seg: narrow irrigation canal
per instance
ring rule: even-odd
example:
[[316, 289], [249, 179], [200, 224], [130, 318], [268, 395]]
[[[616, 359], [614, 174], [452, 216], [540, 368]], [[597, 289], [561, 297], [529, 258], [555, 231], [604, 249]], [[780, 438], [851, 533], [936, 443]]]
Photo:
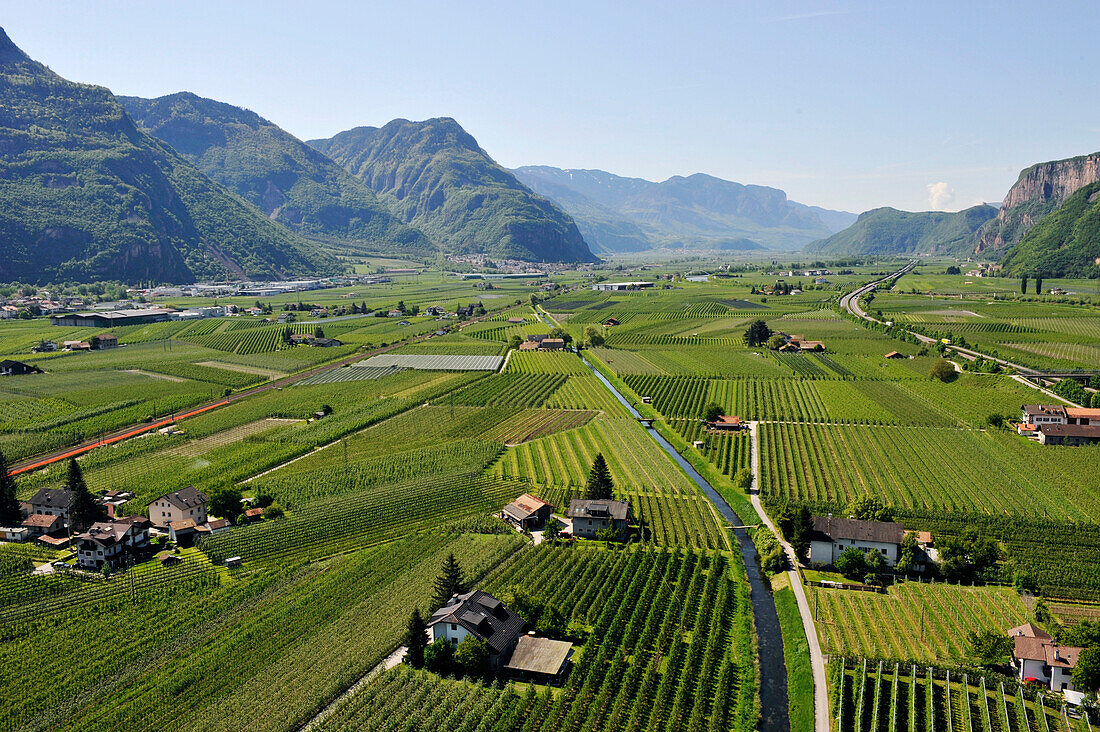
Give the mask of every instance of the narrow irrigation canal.
[[[761, 572], [752, 540], [744, 529], [736, 528], [734, 532], [739, 544], [751, 591], [751, 601], [759, 651], [760, 676], [761, 720], [759, 729], [763, 732], [789, 732], [787, 679], [781, 631], [773, 597], [768, 582]], [[734, 527], [744, 523], [714, 487], [700, 474], [653, 427], [647, 426], [646, 431], [677, 463], [707, 496], [726, 520]], [[601, 382], [635, 418], [641, 420], [642, 416], [633, 406], [588, 360], [581, 356], [583, 362]]]

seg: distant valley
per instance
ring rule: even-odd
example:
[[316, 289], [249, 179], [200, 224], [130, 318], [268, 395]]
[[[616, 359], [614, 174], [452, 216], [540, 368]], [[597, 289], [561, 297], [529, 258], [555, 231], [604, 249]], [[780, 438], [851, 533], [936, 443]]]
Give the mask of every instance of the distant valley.
[[675, 176], [659, 183], [620, 176], [600, 170], [563, 169], [547, 166], [525, 166], [512, 171], [520, 181], [555, 202], [572, 215], [586, 240], [599, 253], [642, 251], [658, 248], [689, 248], [732, 251], [797, 249], [816, 239], [836, 233], [856, 220], [854, 214], [808, 206], [789, 200], [783, 191], [765, 186], [745, 185], [702, 174]]

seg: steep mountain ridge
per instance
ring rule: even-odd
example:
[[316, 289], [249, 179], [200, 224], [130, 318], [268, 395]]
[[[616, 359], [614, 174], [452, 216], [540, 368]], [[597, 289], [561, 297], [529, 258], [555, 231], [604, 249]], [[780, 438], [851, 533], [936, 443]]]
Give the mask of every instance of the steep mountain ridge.
[[1032, 227], [1057, 208], [1076, 191], [1085, 186], [1100, 180], [1100, 152], [1066, 159], [1035, 164], [1023, 170], [1003, 201], [997, 216], [986, 224], [971, 240], [975, 254], [1004, 250], [1021, 241]]
[[118, 97], [134, 121], [181, 154], [207, 175], [242, 196], [273, 219], [306, 234], [339, 239], [364, 253], [384, 251], [423, 255], [433, 251], [428, 237], [398, 221], [370, 188], [320, 152], [250, 110], [183, 92], [154, 99]]
[[480, 253], [495, 257], [533, 261], [588, 262], [596, 260], [573, 220], [550, 201], [531, 190], [493, 160], [459, 124], [451, 118], [438, 118], [418, 122], [396, 119], [381, 127], [360, 127], [345, 131], [327, 140], [312, 140], [307, 143], [331, 158], [372, 188], [402, 221], [423, 231], [444, 249], [458, 254]]
[[[629, 251], [663, 247], [734, 248], [796, 248], [834, 232], [837, 224], [856, 220], [854, 215], [843, 212], [829, 212], [790, 201], [782, 190], [764, 186], [744, 185], [705, 174], [674, 176], [660, 183], [591, 169], [562, 169], [549, 166], [524, 166], [513, 171], [522, 182], [560, 204], [573, 216], [591, 244], [604, 251]], [[828, 214], [833, 226], [826, 224], [819, 212]]]
[[1015, 275], [1036, 273], [1049, 277], [1077, 277], [1094, 278], [1100, 276], [1100, 181], [1095, 181], [1076, 190], [1055, 210], [1033, 226], [1023, 238], [1009, 249], [1002, 262], [1005, 271]]
[[259, 211], [202, 174], [172, 150], [138, 128], [108, 89], [67, 81], [23, 53], [0, 28], [0, 204], [0, 281], [89, 281], [109, 279], [182, 282], [238, 274], [272, 277], [332, 270], [333, 263], [289, 231], [264, 217]]
[[971, 237], [980, 226], [997, 214], [996, 209], [986, 203], [956, 213], [936, 211], [910, 212], [884, 207], [862, 213], [854, 224], [843, 231], [808, 245], [804, 251], [828, 256], [916, 254], [964, 254], [969, 251]]

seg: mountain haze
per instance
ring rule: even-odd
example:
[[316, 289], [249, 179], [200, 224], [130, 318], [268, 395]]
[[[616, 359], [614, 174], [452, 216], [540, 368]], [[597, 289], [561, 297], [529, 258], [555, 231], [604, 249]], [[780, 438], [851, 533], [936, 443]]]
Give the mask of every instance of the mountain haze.
[[197, 166], [203, 173], [240, 195], [275, 220], [306, 234], [334, 238], [353, 243], [363, 252], [392, 251], [423, 255], [432, 252], [431, 243], [422, 233], [399, 222], [371, 189], [324, 155], [252, 111], [184, 92], [149, 100], [137, 97], [118, 97], [130, 116], [139, 124]]
[[309, 248], [307, 243], [210, 179], [168, 147], [139, 129], [108, 89], [67, 81], [25, 55], [0, 29], [0, 221], [0, 281], [89, 281], [110, 279], [179, 282], [237, 274], [271, 277], [329, 271], [333, 261]]
[[853, 225], [832, 236], [812, 243], [805, 248], [805, 252], [831, 256], [915, 254], [965, 254], [969, 252], [971, 238], [981, 225], [996, 215], [997, 208], [984, 204], [954, 213], [938, 211], [908, 212], [886, 207], [871, 210], [861, 214]]
[[561, 169], [549, 166], [525, 166], [513, 171], [522, 182], [558, 203], [574, 217], [588, 241], [600, 251], [636, 251], [662, 247], [692, 247], [710, 249], [797, 249], [809, 242], [831, 234], [855, 220], [855, 215], [811, 207], [788, 200], [784, 191], [763, 186], [745, 185], [702, 174], [675, 176], [660, 183], [615, 175], [601, 170]]
[[361, 127], [339, 133], [331, 139], [308, 142], [371, 187], [404, 223], [417, 227], [448, 252], [461, 254], [480, 253], [499, 258], [554, 262], [590, 262], [596, 260], [573, 220], [549, 200], [537, 195], [489, 157], [472, 136], [449, 117], [416, 122], [399, 119], [380, 127]]

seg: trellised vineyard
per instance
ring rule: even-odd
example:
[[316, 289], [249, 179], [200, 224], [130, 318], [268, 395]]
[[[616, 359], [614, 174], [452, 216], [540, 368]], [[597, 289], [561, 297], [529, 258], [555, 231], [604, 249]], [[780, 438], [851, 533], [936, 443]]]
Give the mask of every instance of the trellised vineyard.
[[[353, 728], [424, 730], [457, 729], [544, 732], [579, 729], [590, 730], [750, 730], [756, 727], [755, 686], [747, 596], [743, 586], [733, 579], [728, 559], [722, 554], [657, 551], [612, 551], [546, 548], [520, 553], [493, 578], [488, 588], [504, 597], [519, 589], [562, 613], [570, 622], [570, 628], [585, 639], [565, 686], [560, 691], [487, 688], [406, 670], [392, 670], [338, 708], [320, 727], [326, 730]], [[432, 698], [432, 705], [416, 702]]]

